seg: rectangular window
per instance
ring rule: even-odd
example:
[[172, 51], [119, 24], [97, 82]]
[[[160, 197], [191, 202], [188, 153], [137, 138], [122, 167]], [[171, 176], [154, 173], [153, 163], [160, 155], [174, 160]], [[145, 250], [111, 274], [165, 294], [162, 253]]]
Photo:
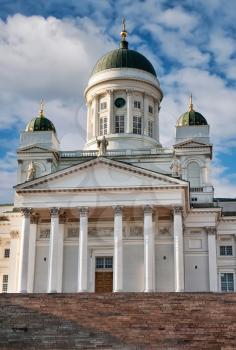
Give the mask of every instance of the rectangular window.
[[136, 134], [141, 134], [142, 124], [142, 122], [141, 117], [137, 116], [134, 116], [133, 119], [133, 133]]
[[226, 292], [233, 292], [234, 290], [234, 277], [233, 273], [221, 273], [221, 291]]
[[115, 133], [124, 133], [124, 116], [116, 116], [115, 119]]
[[107, 109], [107, 102], [101, 102], [100, 105], [100, 110], [103, 110]]
[[134, 101], [134, 108], [141, 109], [141, 102], [139, 101]]
[[148, 121], [148, 135], [149, 137], [153, 137], [153, 121], [149, 120]]
[[220, 255], [223, 256], [232, 256], [233, 254], [232, 246], [230, 245], [226, 245], [228, 246], [220, 246]]
[[153, 114], [153, 107], [149, 105], [148, 109], [150, 114]]
[[107, 133], [107, 117], [102, 117], [104, 118], [100, 118], [99, 121], [99, 134], [100, 136], [108, 134]]
[[96, 269], [112, 269], [113, 267], [113, 257], [96, 257]]
[[4, 250], [4, 258], [9, 258], [10, 256], [10, 249], [8, 248]]
[[8, 291], [8, 275], [3, 275], [2, 286], [2, 292], [5, 293]]

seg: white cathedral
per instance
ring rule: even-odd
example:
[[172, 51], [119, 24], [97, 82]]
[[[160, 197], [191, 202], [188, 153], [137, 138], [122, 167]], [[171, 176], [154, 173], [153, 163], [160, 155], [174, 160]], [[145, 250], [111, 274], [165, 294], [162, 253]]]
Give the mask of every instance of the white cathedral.
[[45, 115], [43, 106], [38, 116], [30, 121], [20, 136], [20, 142], [17, 150], [18, 170], [14, 205], [0, 205], [0, 283], [2, 292], [38, 293], [87, 292], [216, 292], [236, 291], [236, 200], [214, 198], [214, 192], [210, 175], [212, 151], [207, 120], [199, 113], [194, 110], [191, 98], [188, 111], [179, 117], [176, 124], [176, 137], [174, 145], [168, 148], [162, 147], [159, 138], [159, 112], [163, 94], [153, 66], [148, 59], [136, 51], [129, 49], [126, 39], [127, 32], [123, 26], [119, 48], [106, 54], [96, 63], [85, 91], [87, 110], [87, 141], [83, 150], [61, 151], [54, 124]]

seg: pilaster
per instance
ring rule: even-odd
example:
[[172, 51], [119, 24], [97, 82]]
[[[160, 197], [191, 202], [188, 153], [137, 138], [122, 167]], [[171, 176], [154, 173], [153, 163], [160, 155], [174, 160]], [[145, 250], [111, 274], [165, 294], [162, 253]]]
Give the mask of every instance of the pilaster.
[[88, 290], [88, 275], [87, 277], [88, 271], [88, 222], [88, 209], [87, 207], [84, 207], [80, 208], [80, 228], [79, 247], [79, 251], [78, 282], [78, 291], [81, 292], [87, 292]]
[[217, 292], [218, 289], [217, 284], [217, 262], [216, 243], [216, 228], [214, 227], [206, 227], [205, 229], [207, 234], [208, 240], [208, 249], [209, 269], [209, 283], [210, 291], [213, 292]]

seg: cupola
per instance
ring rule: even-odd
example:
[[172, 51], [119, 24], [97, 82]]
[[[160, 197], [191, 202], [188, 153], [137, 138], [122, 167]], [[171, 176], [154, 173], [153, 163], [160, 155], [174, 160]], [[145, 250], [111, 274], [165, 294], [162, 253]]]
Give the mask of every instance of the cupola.
[[30, 120], [30, 121], [27, 125], [25, 130], [26, 132], [45, 131], [52, 131], [56, 133], [56, 131], [55, 127], [51, 121], [45, 117], [43, 100], [41, 100], [39, 114], [38, 116]]

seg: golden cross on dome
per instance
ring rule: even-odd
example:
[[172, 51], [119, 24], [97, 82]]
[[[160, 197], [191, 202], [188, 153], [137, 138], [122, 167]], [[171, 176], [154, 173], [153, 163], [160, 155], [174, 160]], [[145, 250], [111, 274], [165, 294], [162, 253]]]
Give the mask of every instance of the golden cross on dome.
[[126, 21], [125, 17], [123, 17], [122, 22], [122, 30], [120, 34], [123, 41], [124, 39], [125, 41], [126, 35], [127, 37], [126, 25]]
[[192, 98], [192, 93], [190, 93], [189, 102], [189, 111], [193, 111], [193, 107]]
[[40, 108], [39, 115], [41, 117], [45, 117], [44, 110], [44, 101], [42, 97], [40, 104]]

